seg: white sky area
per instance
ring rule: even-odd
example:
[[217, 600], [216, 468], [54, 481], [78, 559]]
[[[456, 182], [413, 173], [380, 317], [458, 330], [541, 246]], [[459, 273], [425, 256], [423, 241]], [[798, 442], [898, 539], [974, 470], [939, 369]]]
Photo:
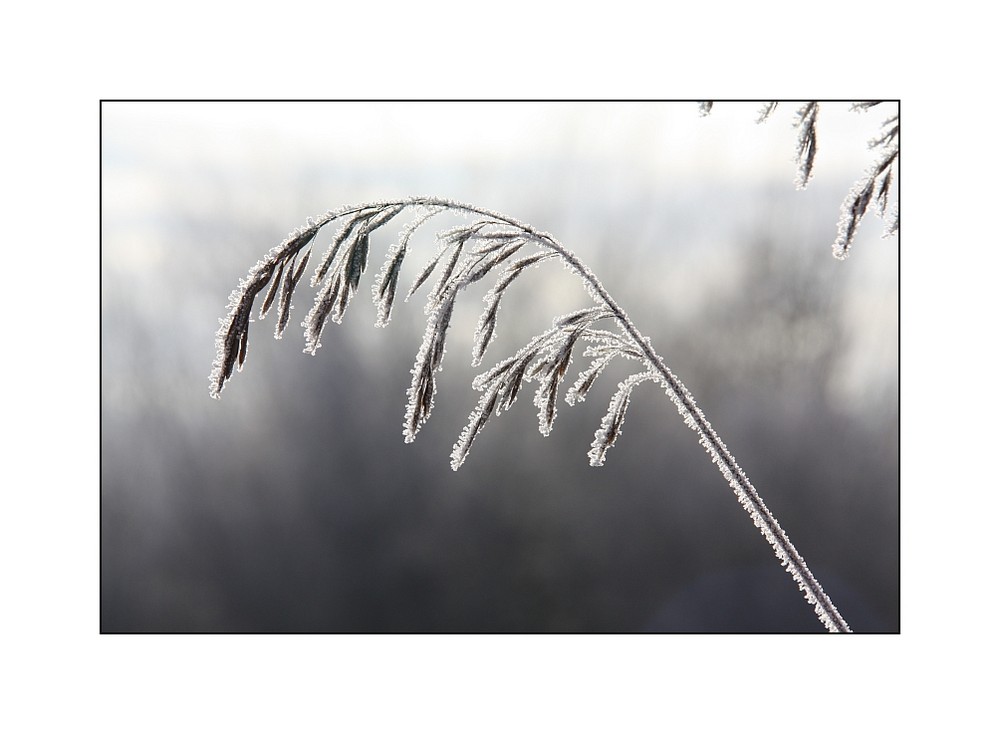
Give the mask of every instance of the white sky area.
[[[275, 144], [300, 146], [310, 157], [355, 162], [400, 164], [415, 156], [470, 163], [518, 157], [544, 157], [569, 146], [597, 158], [626, 159], [642, 171], [663, 170], [693, 175], [711, 169], [713, 175], [793, 178], [795, 103], [782, 103], [765, 124], [755, 124], [761, 104], [750, 102], [717, 102], [708, 118], [700, 117], [697, 103], [457, 102], [225, 103], [106, 103], [103, 107], [104, 140], [141, 144], [145, 133], [155, 132], [160, 151], [216, 159], [247, 155], [247, 149]], [[868, 112], [851, 112], [847, 103], [827, 103], [821, 107], [818, 167], [827, 177], [841, 171], [856, 177], [872, 160], [865, 144], [889, 112], [882, 107]], [[176, 137], [176, 146], [162, 137], [165, 133]]]

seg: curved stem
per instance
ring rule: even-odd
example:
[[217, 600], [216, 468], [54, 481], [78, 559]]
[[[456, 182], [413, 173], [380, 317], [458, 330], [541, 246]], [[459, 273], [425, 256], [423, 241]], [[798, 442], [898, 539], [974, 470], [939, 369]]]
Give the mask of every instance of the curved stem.
[[317, 227], [342, 216], [376, 206], [419, 206], [438, 207], [485, 216], [516, 228], [544, 247], [556, 252], [583, 281], [595, 299], [601, 301], [607, 306], [638, 349], [644, 354], [651, 368], [658, 372], [667, 388], [668, 393], [688, 426], [698, 434], [699, 440], [732, 488], [741, 504], [769, 543], [785, 568], [797, 582], [807, 601], [812, 604], [819, 619], [831, 632], [851, 632], [850, 628], [812, 573], [758, 493], [683, 384], [668, 368], [660, 355], [656, 353], [648, 339], [642, 335], [596, 277], [571, 251], [550, 235], [502, 214], [479, 207], [435, 197], [417, 197], [363, 205], [329, 213], [316, 222]]
[[613, 312], [634, 343], [645, 355], [650, 364], [663, 378], [679, 411], [689, 426], [698, 433], [701, 442], [733, 489], [741, 504], [773, 548], [776, 555], [791, 574], [823, 623], [832, 632], [851, 632], [850, 628], [812, 573], [758, 493], [683, 384], [669, 369], [664, 362], [598, 280], [573, 254], [552, 237], [544, 236], [550, 247], [558, 252], [598, 295]]

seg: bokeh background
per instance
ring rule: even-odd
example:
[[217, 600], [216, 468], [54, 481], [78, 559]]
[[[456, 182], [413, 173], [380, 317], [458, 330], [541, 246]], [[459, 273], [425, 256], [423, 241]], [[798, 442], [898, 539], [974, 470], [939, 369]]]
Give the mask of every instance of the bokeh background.
[[[156, 103], [102, 104], [101, 628], [106, 632], [823, 632], [821, 625], [664, 393], [649, 383], [636, 390], [622, 435], [602, 469], [589, 468], [586, 451], [626, 364], [605, 373], [585, 404], [561, 407], [552, 436], [541, 438], [529, 394], [486, 428], [461, 471], [451, 472], [448, 454], [477, 399], [469, 355], [482, 292], [470, 290], [456, 311], [434, 414], [413, 444], [403, 444], [401, 426], [410, 368], [423, 331], [422, 297], [396, 307], [390, 327], [376, 330], [367, 289], [394, 234], [390, 226], [373, 242], [373, 262], [342, 326], [328, 326], [316, 357], [303, 355], [299, 328], [274, 341], [271, 319], [252, 328], [248, 363], [216, 402], [207, 392], [216, 332], [231, 291], [254, 263], [308, 217], [351, 203], [416, 195], [443, 196], [501, 211], [557, 236], [591, 267], [692, 393], [852, 627], [859, 632], [899, 632], [898, 238], [882, 239], [882, 221], [867, 217], [848, 261], [834, 261], [830, 250], [843, 197], [875, 157], [866, 144], [896, 107], [853, 113], [845, 102], [821, 105], [816, 176], [804, 192], [794, 189], [795, 103], [782, 103], [769, 121], [756, 125], [759, 103], [718, 103], [706, 118], [694, 103]], [[485, 363], [508, 355], [560, 314], [585, 304], [582, 288], [555, 263], [524, 276], [504, 301], [498, 334]], [[309, 291], [302, 283], [292, 324], [308, 311]], [[430, 255], [433, 229], [414, 241]]]

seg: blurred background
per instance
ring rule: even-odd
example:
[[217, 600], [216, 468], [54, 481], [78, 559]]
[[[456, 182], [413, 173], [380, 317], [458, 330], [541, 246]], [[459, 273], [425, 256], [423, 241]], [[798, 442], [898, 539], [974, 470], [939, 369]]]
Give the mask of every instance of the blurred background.
[[[583, 405], [561, 405], [552, 436], [540, 437], [530, 392], [485, 428], [459, 472], [449, 469], [449, 452], [479, 396], [472, 388], [471, 339], [485, 287], [459, 300], [433, 416], [412, 445], [401, 440], [405, 393], [424, 326], [423, 297], [397, 304], [389, 327], [376, 330], [368, 289], [397, 228], [390, 225], [373, 239], [371, 265], [342, 326], [329, 325], [317, 356], [303, 356], [300, 322], [312, 294], [304, 280], [284, 339], [272, 339], [273, 316], [252, 327], [247, 364], [215, 402], [208, 391], [215, 336], [230, 293], [253, 264], [307, 218], [348, 204], [419, 195], [441, 196], [497, 210], [553, 234], [586, 262], [689, 389], [855, 632], [899, 631], [898, 238], [882, 239], [882, 221], [868, 215], [846, 263], [831, 256], [841, 201], [875, 158], [866, 146], [896, 105], [852, 113], [846, 103], [821, 104], [815, 176], [806, 191], [795, 190], [795, 103], [782, 103], [768, 122], [756, 124], [760, 103], [718, 103], [706, 118], [693, 103], [156, 103], [102, 104], [102, 243], [101, 620], [103, 632], [824, 632], [822, 627], [671, 403], [650, 383], [636, 389], [622, 435], [602, 468], [589, 468], [586, 453], [612, 393], [629, 365], [607, 370]], [[558, 315], [586, 305], [584, 290], [556, 263], [527, 274], [508, 293], [484, 368], [513, 352]], [[414, 239], [414, 250], [432, 254], [434, 228]]]

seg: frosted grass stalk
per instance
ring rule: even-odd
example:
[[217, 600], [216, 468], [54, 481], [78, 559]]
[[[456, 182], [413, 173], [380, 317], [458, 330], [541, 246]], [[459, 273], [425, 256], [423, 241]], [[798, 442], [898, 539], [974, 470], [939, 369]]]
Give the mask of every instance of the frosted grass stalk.
[[[292, 291], [303, 271], [305, 258], [295, 267], [295, 257], [323, 226], [337, 219], [348, 218], [317, 268], [312, 284], [321, 286], [314, 306], [304, 321], [307, 352], [315, 353], [323, 325], [327, 319], [339, 322], [369, 258], [369, 234], [408, 208], [417, 210], [416, 220], [403, 230], [399, 244], [392, 249], [372, 294], [379, 309], [378, 324], [386, 323], [401, 263], [412, 233], [431, 217], [445, 211], [483, 217], [471, 226], [459, 227], [439, 235], [440, 248], [409, 291], [411, 296], [443, 261], [447, 264], [428, 298], [426, 332], [413, 367], [404, 424], [405, 440], [412, 441], [432, 410], [454, 304], [461, 291], [529, 243], [541, 249], [507, 266], [496, 286], [486, 295], [487, 309], [477, 328], [473, 359], [476, 365], [491, 340], [499, 300], [514, 278], [555, 255], [578, 276], [597, 305], [555, 319], [552, 328], [535, 337], [517, 353], [476, 378], [472, 386], [484, 392], [452, 452], [452, 467], [458, 470], [489, 417], [511, 407], [523, 383], [537, 377], [542, 383], [535, 397], [541, 433], [548, 434], [555, 419], [555, 399], [577, 341], [590, 342], [584, 354], [595, 359], [565, 395], [569, 405], [582, 400], [598, 375], [615, 356], [642, 361], [645, 369], [621, 382], [589, 453], [592, 465], [600, 465], [621, 431], [632, 388], [649, 379], [659, 383], [739, 500], [829, 632], [851, 632], [849, 627], [690, 394], [592, 272], [572, 252], [552, 236], [502, 214], [479, 207], [435, 197], [418, 197], [365, 204], [331, 211], [292, 234], [258, 263], [230, 297], [230, 309], [217, 334], [217, 355], [211, 378], [211, 395], [218, 398], [237, 364], [244, 365], [253, 299], [276, 277], [285, 272], [280, 307], [286, 315]], [[611, 320], [620, 332], [592, 328], [595, 321]], [[268, 307], [274, 296], [273, 286], [265, 297]]]

